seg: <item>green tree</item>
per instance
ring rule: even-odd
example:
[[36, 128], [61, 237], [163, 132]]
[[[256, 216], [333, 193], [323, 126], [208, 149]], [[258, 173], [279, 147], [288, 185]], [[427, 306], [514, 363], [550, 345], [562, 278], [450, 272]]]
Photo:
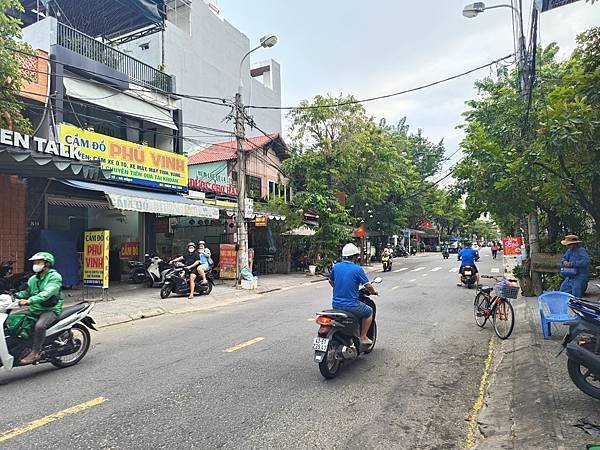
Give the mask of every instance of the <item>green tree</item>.
[[0, 126], [4, 128], [12, 128], [22, 131], [30, 131], [30, 123], [22, 114], [24, 106], [18, 95], [24, 80], [24, 75], [20, 68], [20, 60], [16, 55], [32, 53], [31, 48], [20, 40], [21, 36], [21, 24], [19, 20], [7, 14], [8, 10], [23, 11], [21, 3], [17, 0], [0, 0]]

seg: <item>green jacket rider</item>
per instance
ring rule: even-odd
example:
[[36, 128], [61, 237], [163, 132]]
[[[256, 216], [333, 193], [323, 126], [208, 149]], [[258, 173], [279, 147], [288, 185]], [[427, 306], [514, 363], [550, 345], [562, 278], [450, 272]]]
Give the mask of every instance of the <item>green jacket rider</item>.
[[19, 305], [28, 307], [28, 315], [35, 321], [32, 350], [26, 357], [21, 360], [21, 364], [31, 364], [39, 358], [47, 328], [54, 323], [58, 316], [62, 312], [64, 297], [62, 290], [62, 276], [54, 269], [55, 259], [51, 253], [45, 252], [38, 252], [28, 260], [33, 262], [33, 270], [36, 274], [29, 279], [25, 290], [16, 293], [15, 297], [20, 300]]

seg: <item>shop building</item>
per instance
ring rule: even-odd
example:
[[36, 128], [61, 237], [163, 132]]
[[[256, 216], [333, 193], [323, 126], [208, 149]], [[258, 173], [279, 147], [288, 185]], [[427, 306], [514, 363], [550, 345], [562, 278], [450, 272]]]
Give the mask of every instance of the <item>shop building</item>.
[[[86, 3], [91, 9], [82, 14], [77, 3], [64, 1], [40, 2], [26, 0], [25, 5], [23, 36], [28, 43], [44, 53], [24, 56], [37, 58], [34, 64], [22, 65], [23, 69], [46, 66], [47, 90], [37, 89], [37, 99], [28, 99], [26, 112], [37, 131], [36, 138], [47, 140], [50, 152], [40, 152], [7, 144], [5, 153], [14, 159], [16, 154], [24, 154], [31, 167], [29, 171], [9, 169], [6, 174], [20, 177], [8, 179], [16, 193], [25, 188], [26, 229], [23, 255], [43, 248], [57, 253], [66, 285], [79, 283], [84, 230], [105, 229], [111, 231], [111, 279], [120, 280], [127, 259], [136, 259], [156, 249], [156, 222], [163, 218], [193, 217], [219, 218], [219, 209], [185, 196], [188, 190], [188, 158], [182, 154], [181, 111], [174, 90], [173, 77], [115, 49], [107, 40], [164, 30], [164, 14], [150, 2], [138, 0]], [[112, 17], [109, 21], [89, 21], [89, 17]], [[52, 165], [56, 170], [46, 169]]]

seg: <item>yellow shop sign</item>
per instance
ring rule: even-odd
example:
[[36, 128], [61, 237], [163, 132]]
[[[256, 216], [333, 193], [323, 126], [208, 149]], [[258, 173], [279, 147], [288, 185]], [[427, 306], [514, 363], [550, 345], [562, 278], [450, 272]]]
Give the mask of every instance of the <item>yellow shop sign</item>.
[[152, 187], [165, 188], [183, 191], [188, 191], [188, 173], [187, 156], [177, 154], [134, 143], [78, 128], [67, 124], [60, 124], [60, 142], [77, 148], [83, 160], [100, 160], [102, 169], [111, 170], [110, 179], [123, 182]]

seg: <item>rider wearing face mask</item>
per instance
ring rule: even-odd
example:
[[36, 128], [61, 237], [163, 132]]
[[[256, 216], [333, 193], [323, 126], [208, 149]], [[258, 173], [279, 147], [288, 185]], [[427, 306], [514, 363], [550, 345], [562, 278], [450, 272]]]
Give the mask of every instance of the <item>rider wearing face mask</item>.
[[28, 260], [33, 262], [33, 270], [35, 274], [28, 281], [26, 289], [15, 294], [20, 306], [27, 306], [29, 315], [36, 319], [33, 335], [33, 345], [30, 353], [21, 360], [21, 364], [31, 364], [39, 358], [47, 329], [57, 318], [62, 311], [64, 296], [62, 292], [62, 277], [56, 270], [52, 269], [55, 263], [55, 257], [49, 252], [38, 252]]
[[189, 299], [193, 299], [195, 292], [195, 281], [197, 277], [196, 273], [196, 269], [200, 264], [200, 259], [194, 242], [188, 242], [188, 253], [184, 255], [174, 259], [170, 262], [171, 264], [179, 261], [183, 261], [186, 267], [190, 272], [190, 278], [189, 282], [190, 290]]

